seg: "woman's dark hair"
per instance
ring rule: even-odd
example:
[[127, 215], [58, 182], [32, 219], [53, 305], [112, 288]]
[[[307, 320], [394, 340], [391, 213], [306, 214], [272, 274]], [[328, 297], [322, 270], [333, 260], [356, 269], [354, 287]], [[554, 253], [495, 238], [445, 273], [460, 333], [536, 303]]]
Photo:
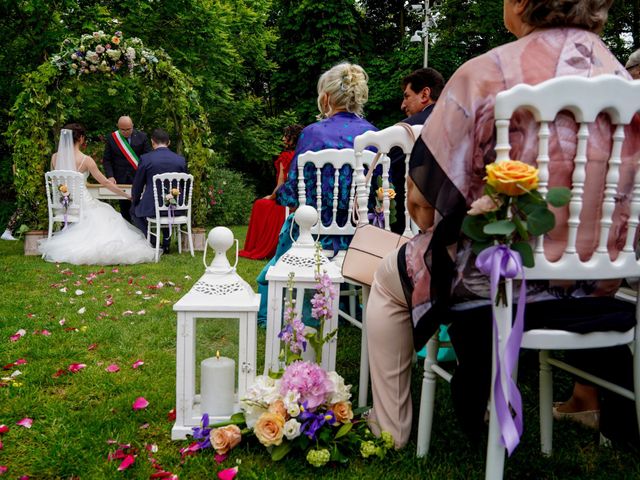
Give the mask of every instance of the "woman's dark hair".
[[522, 20], [533, 27], [572, 27], [585, 29], [597, 33], [601, 32], [608, 18], [608, 11], [614, 0], [529, 0], [522, 14]]
[[301, 124], [293, 124], [285, 127], [283, 133], [287, 143], [291, 148], [295, 148], [298, 138], [300, 134], [304, 128]]
[[63, 129], [71, 130], [74, 143], [78, 143], [83, 136], [86, 137], [86, 130], [84, 126], [78, 123], [71, 123], [64, 126]]

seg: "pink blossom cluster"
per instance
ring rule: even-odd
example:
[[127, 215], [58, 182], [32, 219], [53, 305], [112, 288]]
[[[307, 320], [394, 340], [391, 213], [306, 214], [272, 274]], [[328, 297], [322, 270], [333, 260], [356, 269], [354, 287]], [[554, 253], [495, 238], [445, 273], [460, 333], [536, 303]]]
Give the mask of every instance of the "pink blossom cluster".
[[280, 390], [281, 395], [286, 395], [289, 391], [298, 392], [300, 404], [306, 402], [307, 408], [312, 410], [326, 402], [329, 396], [333, 392], [334, 386], [326, 373], [318, 364], [302, 361], [297, 361], [287, 366], [281, 379]]

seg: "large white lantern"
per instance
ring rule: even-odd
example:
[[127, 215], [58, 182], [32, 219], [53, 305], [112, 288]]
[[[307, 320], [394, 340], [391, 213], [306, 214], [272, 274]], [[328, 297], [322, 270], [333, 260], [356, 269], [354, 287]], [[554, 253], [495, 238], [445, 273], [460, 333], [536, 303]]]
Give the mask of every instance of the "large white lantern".
[[[300, 230], [299, 236], [288, 251], [267, 271], [266, 278], [268, 282], [268, 297], [267, 324], [265, 356], [265, 375], [269, 370], [276, 371], [280, 368], [280, 341], [278, 335], [283, 325], [283, 310], [290, 273], [294, 274], [294, 288], [293, 297], [296, 301], [295, 306], [296, 314], [301, 315], [305, 297], [305, 290], [315, 291], [316, 282], [315, 278], [317, 261], [315, 242], [311, 233], [311, 229], [319, 219], [317, 211], [312, 206], [300, 206], [293, 217]], [[330, 278], [334, 289], [338, 292], [343, 279], [340, 271], [324, 254], [320, 253], [319, 260], [321, 273], [326, 271]], [[324, 344], [322, 352], [322, 367], [328, 371], [335, 371], [337, 340], [337, 334], [328, 342]], [[338, 321], [339, 299], [337, 294], [332, 307], [332, 315], [330, 321], [324, 323], [323, 337], [338, 327]]]
[[[255, 380], [256, 370], [257, 315], [261, 297], [236, 273], [237, 257], [237, 239], [236, 244], [236, 264], [232, 267], [226, 257], [226, 252], [234, 243], [233, 233], [227, 227], [216, 227], [209, 233], [207, 242], [215, 252], [215, 257], [210, 266], [206, 265], [206, 244], [203, 259], [206, 269], [205, 273], [174, 306], [177, 316], [176, 381], [176, 419], [171, 435], [172, 440], [183, 439], [192, 432], [192, 427], [199, 425], [203, 413], [208, 413], [212, 423], [228, 419], [232, 413], [240, 411], [238, 402]], [[196, 394], [196, 320], [238, 319], [239, 323], [239, 340], [237, 361], [214, 355], [202, 362], [200, 392]], [[237, 391], [235, 389], [237, 371]]]

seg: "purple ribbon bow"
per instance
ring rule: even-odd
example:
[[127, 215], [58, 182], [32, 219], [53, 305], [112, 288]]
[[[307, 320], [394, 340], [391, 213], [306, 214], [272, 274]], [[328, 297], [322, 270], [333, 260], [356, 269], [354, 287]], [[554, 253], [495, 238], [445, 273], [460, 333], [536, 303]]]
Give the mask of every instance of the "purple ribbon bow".
[[172, 233], [172, 227], [173, 225], [176, 206], [174, 204], [170, 204], [168, 207], [168, 225], [169, 231], [168, 238], [170, 238]]
[[70, 204], [68, 195], [63, 195], [61, 202], [64, 208], [64, 213], [63, 217], [64, 221], [64, 225], [63, 229], [66, 229], [68, 225], [68, 214], [69, 202]]
[[368, 219], [371, 224], [378, 227], [383, 228], [384, 228], [385, 223], [384, 214], [383, 210], [379, 212], [369, 212], [368, 215]]
[[[494, 349], [496, 353], [496, 374], [494, 382], [494, 402], [503, 443], [510, 455], [518, 444], [523, 431], [522, 408], [522, 398], [512, 374], [516, 366], [523, 333], [524, 319], [524, 310], [526, 302], [526, 290], [523, 267], [520, 254], [505, 245], [501, 244], [483, 250], [477, 257], [475, 265], [483, 273], [490, 276], [490, 288], [492, 301], [497, 301], [498, 288], [500, 277], [512, 279], [520, 274], [522, 278], [515, 319], [510, 333], [505, 342], [504, 353], [500, 352], [498, 348], [498, 328], [494, 312], [493, 316], [494, 342]], [[503, 384], [507, 386], [508, 400], [503, 389]]]

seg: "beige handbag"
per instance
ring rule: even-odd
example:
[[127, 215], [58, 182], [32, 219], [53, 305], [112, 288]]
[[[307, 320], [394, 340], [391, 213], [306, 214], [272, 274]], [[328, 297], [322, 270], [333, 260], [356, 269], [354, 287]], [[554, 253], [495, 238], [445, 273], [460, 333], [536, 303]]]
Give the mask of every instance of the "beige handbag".
[[[357, 228], [347, 250], [342, 266], [342, 274], [346, 279], [353, 280], [359, 283], [370, 286], [373, 281], [374, 273], [385, 256], [409, 241], [409, 238], [373, 225], [367, 224]], [[379, 153], [374, 159], [367, 175], [366, 184], [369, 180], [380, 156]], [[413, 132], [408, 124], [398, 123], [404, 127], [413, 138]], [[355, 205], [353, 214], [355, 223], [358, 223], [357, 205]]]
[[372, 225], [364, 225], [357, 228], [345, 256], [342, 267], [342, 275], [346, 278], [370, 286], [372, 283], [374, 274], [385, 255], [411, 240], [408, 238]]

